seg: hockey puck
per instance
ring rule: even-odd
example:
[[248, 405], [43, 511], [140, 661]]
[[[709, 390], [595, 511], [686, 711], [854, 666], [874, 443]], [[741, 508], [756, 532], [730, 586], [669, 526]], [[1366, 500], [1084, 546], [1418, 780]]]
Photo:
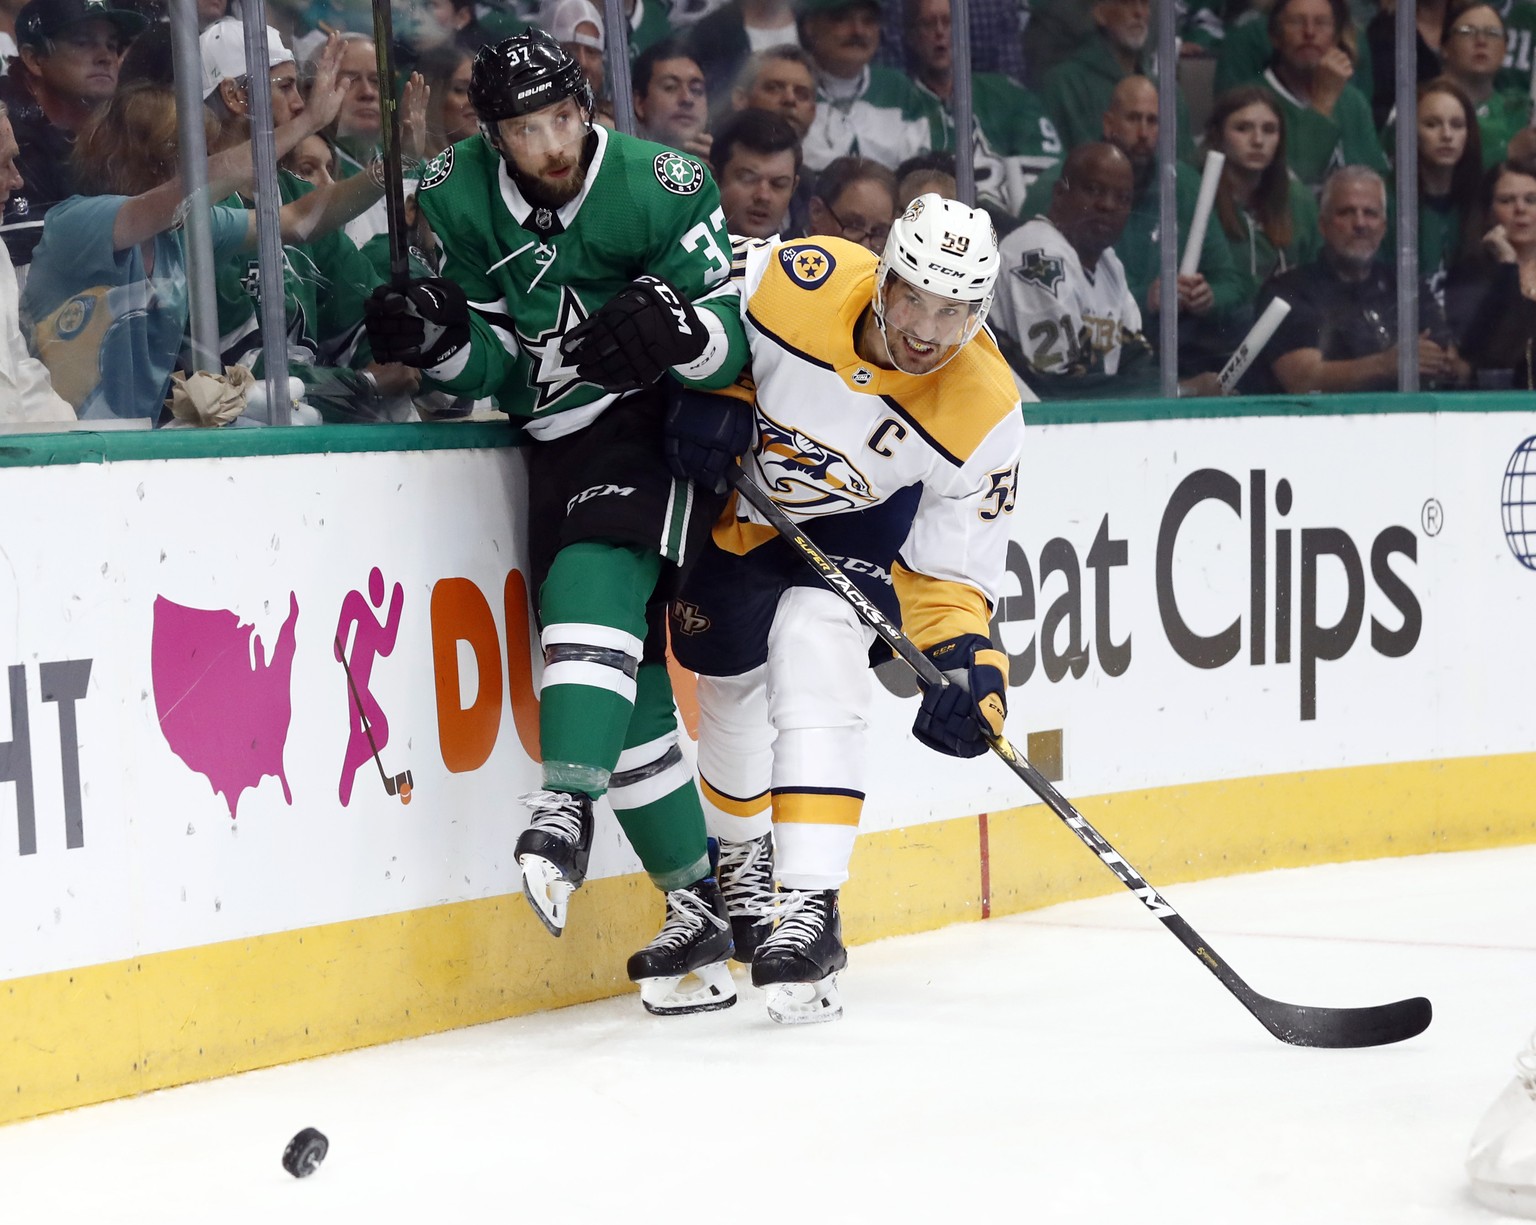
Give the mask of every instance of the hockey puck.
[[305, 1178], [317, 1169], [326, 1157], [328, 1150], [328, 1138], [317, 1129], [308, 1126], [296, 1134], [290, 1141], [284, 1151], [282, 1158], [283, 1167], [295, 1178]]

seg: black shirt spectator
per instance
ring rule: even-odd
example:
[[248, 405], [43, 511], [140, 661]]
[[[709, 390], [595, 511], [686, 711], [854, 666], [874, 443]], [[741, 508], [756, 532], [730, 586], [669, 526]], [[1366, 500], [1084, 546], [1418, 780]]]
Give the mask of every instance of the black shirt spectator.
[[[1386, 230], [1385, 187], [1379, 175], [1366, 168], [1351, 165], [1336, 172], [1325, 184], [1318, 220], [1325, 247], [1318, 259], [1275, 277], [1261, 292], [1256, 313], [1261, 313], [1276, 296], [1285, 300], [1292, 309], [1240, 385], [1246, 393], [1339, 393], [1389, 389], [1397, 385], [1397, 294], [1395, 269], [1376, 261]], [[1419, 366], [1426, 386], [1453, 378], [1458, 363], [1442, 314], [1427, 286], [1420, 284]]]
[[12, 125], [21, 151], [16, 163], [23, 182], [7, 202], [0, 226], [15, 265], [22, 277], [41, 234], [46, 210], [74, 193], [69, 163], [75, 137], [95, 109], [110, 99], [116, 87], [122, 53], [131, 39], [145, 27], [145, 20], [136, 13], [85, 0], [31, 0], [17, 15], [16, 38], [19, 51], [7, 76], [15, 80], [4, 100], [11, 107]]

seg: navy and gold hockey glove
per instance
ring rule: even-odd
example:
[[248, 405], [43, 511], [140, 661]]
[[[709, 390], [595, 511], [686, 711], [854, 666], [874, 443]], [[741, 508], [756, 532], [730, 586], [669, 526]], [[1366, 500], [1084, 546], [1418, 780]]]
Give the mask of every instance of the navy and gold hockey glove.
[[648, 275], [639, 277], [561, 339], [561, 351], [575, 367], [580, 378], [613, 393], [632, 391], [655, 383], [669, 367], [691, 363], [703, 353], [709, 339], [702, 321], [689, 300], [665, 280]]
[[387, 285], [378, 286], [364, 304], [365, 325], [375, 360], [382, 363], [397, 362], [419, 368], [435, 368], [468, 345], [470, 338], [470, 318], [467, 298], [458, 284], [444, 278], [412, 279], [403, 291]]
[[912, 730], [921, 743], [944, 754], [969, 758], [988, 751], [987, 736], [1001, 736], [1006, 714], [1006, 659], [985, 636], [962, 635], [933, 646], [924, 652], [951, 683], [926, 689]]
[[663, 433], [664, 454], [672, 474], [717, 494], [725, 492], [727, 474], [738, 458], [752, 446], [756, 416], [751, 405], [733, 397], [695, 391], [674, 385], [669, 398]]

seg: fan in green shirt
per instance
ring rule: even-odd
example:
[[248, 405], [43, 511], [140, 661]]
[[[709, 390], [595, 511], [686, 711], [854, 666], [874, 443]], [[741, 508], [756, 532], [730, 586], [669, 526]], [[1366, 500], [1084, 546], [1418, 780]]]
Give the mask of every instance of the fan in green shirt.
[[[1530, 124], [1531, 110], [1529, 63], [1522, 86], [1512, 90], [1501, 83], [1506, 71], [1502, 66], [1517, 49], [1511, 44], [1510, 31], [1496, 8], [1486, 3], [1452, 7], [1447, 16], [1442, 44], [1443, 75], [1461, 88], [1474, 105], [1480, 136], [1484, 168], [1503, 160], [1511, 137]], [[1530, 30], [1523, 30], [1521, 42], [1529, 56]]]
[[[1056, 66], [1045, 76], [1041, 89], [1047, 112], [1067, 150], [1101, 139], [1102, 119], [1116, 85], [1129, 76], [1144, 76], [1156, 82], [1158, 72], [1149, 48], [1152, 7], [1148, 0], [1099, 0], [1091, 8], [1095, 29], [1074, 56]], [[1187, 107], [1181, 93], [1177, 99], [1177, 154], [1183, 161], [1193, 158], [1193, 136]]]
[[[1144, 77], [1131, 77], [1116, 86], [1110, 106], [1101, 117], [1102, 137], [1125, 153], [1134, 171], [1134, 192], [1129, 220], [1114, 249], [1125, 269], [1126, 285], [1144, 314], [1157, 311], [1156, 283], [1160, 270], [1160, 221], [1156, 171], [1157, 117], [1157, 90]], [[1223, 315], [1238, 304], [1240, 291], [1229, 248], [1214, 236], [1215, 226], [1208, 228], [1196, 275], [1179, 278], [1180, 310], [1197, 317]], [[1180, 237], [1189, 232], [1198, 195], [1200, 174], [1182, 161], [1177, 164], [1177, 211]], [[1026, 197], [1024, 217], [1047, 214], [1061, 172], [1059, 166], [1039, 176]]]
[[1286, 127], [1278, 99], [1262, 86], [1244, 86], [1225, 92], [1216, 101], [1205, 131], [1205, 147], [1225, 155], [1206, 242], [1226, 247], [1238, 285], [1237, 305], [1225, 314], [1199, 323], [1192, 345], [1209, 366], [1222, 367], [1255, 321], [1255, 303], [1264, 284], [1272, 277], [1315, 259], [1321, 249], [1317, 209], [1312, 193], [1289, 173], [1285, 157]]
[[[1417, 106], [1418, 163], [1417, 224], [1419, 278], [1439, 304], [1443, 304], [1446, 274], [1462, 253], [1464, 226], [1476, 211], [1485, 160], [1471, 102], [1463, 91], [1445, 77], [1419, 86]], [[1388, 235], [1397, 234], [1396, 192], [1394, 184], [1388, 180]]]
[[1376, 132], [1369, 101], [1360, 90], [1348, 87], [1355, 65], [1340, 43], [1340, 22], [1348, 19], [1343, 0], [1280, 0], [1270, 14], [1268, 29], [1274, 48], [1273, 59], [1258, 81], [1275, 93], [1285, 114], [1288, 168], [1307, 186], [1317, 191], [1330, 172], [1344, 165], [1361, 165], [1384, 174], [1388, 164]]

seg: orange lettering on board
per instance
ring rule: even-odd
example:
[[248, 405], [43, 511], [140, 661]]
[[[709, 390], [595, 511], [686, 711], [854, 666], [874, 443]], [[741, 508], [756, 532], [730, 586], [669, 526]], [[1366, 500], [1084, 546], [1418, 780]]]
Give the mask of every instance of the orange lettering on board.
[[[451, 773], [468, 772], [479, 768], [488, 759], [496, 743], [502, 711], [501, 657], [494, 615], [484, 595], [472, 581], [464, 578], [445, 578], [434, 584], [430, 602], [430, 620], [440, 748], [444, 764]], [[474, 702], [467, 709], [463, 704], [457, 643], [468, 642], [475, 658], [477, 678]]]
[[533, 681], [533, 647], [535, 642], [529, 612], [529, 600], [526, 579], [517, 569], [508, 572], [504, 587], [504, 600], [509, 690], [515, 729], [526, 755], [535, 762], [541, 761], [541, 744], [539, 727], [540, 707]]

